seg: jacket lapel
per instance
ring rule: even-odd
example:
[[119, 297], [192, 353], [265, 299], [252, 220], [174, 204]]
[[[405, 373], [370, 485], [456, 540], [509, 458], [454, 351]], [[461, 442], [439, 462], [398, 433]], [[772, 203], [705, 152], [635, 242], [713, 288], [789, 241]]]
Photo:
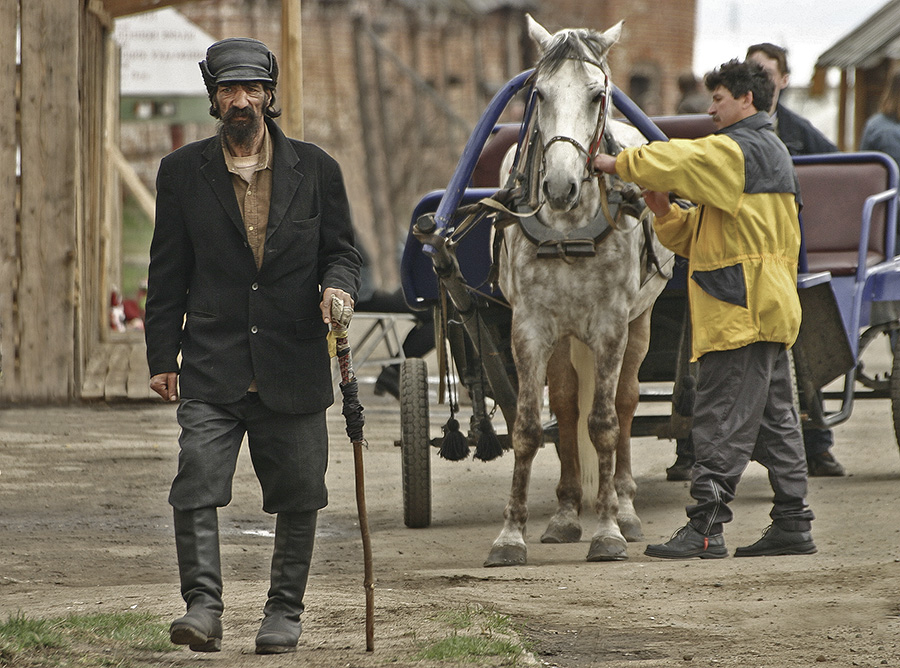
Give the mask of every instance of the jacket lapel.
[[226, 166], [221, 144], [217, 135], [211, 139], [203, 151], [203, 155], [207, 162], [202, 165], [200, 170], [231, 220], [246, 240], [246, 232], [235, 194], [231, 178]]
[[297, 190], [304, 177], [298, 167], [299, 158], [290, 143], [276, 123], [267, 118], [266, 120], [272, 141], [273, 150], [272, 163], [273, 172], [272, 189], [267, 227], [266, 240], [270, 239], [285, 217]]

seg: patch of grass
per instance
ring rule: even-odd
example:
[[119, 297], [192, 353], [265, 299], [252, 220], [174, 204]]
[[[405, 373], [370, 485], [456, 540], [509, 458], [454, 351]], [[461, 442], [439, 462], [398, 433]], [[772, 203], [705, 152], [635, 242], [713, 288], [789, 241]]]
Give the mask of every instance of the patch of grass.
[[484, 607], [467, 605], [465, 608], [440, 612], [434, 619], [452, 629], [450, 635], [423, 646], [414, 658], [436, 660], [460, 663], [474, 663], [485, 657], [500, 657], [503, 661], [503, 665], [517, 665], [527, 649], [509, 616]]
[[168, 642], [168, 626], [157, 617], [146, 613], [102, 613], [87, 615], [75, 615], [51, 619], [30, 619], [19, 613], [0, 625], [0, 667], [35, 668], [49, 666], [78, 666], [84, 668], [146, 666], [155, 664], [145, 654], [172, 651], [177, 649]]

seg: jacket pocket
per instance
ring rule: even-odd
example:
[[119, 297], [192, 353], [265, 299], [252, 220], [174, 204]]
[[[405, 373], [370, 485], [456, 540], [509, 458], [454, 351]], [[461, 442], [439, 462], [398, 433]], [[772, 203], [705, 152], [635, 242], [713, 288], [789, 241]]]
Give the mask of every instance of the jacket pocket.
[[328, 330], [328, 326], [319, 318], [306, 318], [295, 321], [295, 332], [296, 338], [301, 340], [321, 338], [327, 336]]
[[690, 277], [709, 295], [721, 301], [742, 307], [747, 309], [747, 289], [742, 263], [708, 271], [694, 271]]

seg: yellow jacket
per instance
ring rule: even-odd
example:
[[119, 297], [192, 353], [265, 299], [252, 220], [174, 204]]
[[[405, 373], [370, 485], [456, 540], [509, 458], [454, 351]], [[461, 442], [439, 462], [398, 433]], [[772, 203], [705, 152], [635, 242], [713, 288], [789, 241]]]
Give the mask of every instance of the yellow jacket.
[[761, 112], [709, 136], [694, 140], [670, 140], [622, 150], [616, 161], [617, 174], [650, 190], [671, 191], [699, 206], [686, 209], [673, 205], [665, 216], [656, 219], [655, 228], [661, 242], [676, 253], [689, 259], [688, 288], [692, 327], [692, 360], [712, 351], [735, 349], [759, 341], [780, 342], [790, 347], [796, 339], [800, 325], [801, 311], [796, 286], [800, 237], [798, 217], [799, 186], [788, 151], [774, 133], [768, 115]]

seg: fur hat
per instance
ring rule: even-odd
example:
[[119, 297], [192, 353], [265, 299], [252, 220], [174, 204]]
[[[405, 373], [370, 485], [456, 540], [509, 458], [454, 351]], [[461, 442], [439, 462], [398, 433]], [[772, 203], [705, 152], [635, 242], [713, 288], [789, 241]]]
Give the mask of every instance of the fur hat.
[[226, 82], [243, 81], [261, 81], [276, 86], [278, 75], [277, 61], [273, 53], [260, 41], [249, 38], [227, 38], [213, 44], [208, 48], [205, 59], [199, 63], [206, 87], [210, 95], [214, 94], [218, 85]]

